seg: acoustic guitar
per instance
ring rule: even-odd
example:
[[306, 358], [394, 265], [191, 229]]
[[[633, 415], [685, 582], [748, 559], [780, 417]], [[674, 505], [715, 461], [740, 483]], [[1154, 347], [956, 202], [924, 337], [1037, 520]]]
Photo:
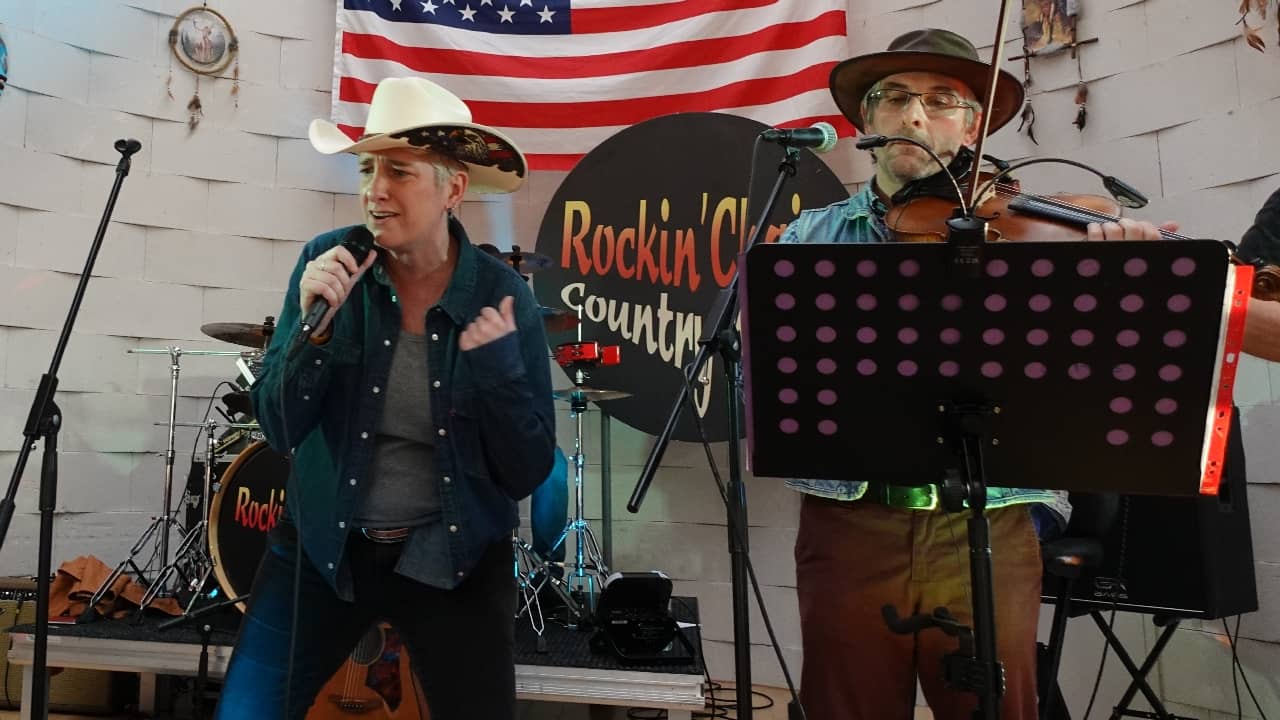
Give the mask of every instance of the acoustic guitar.
[[396, 631], [389, 624], [381, 623], [371, 628], [360, 641], [346, 662], [323, 686], [306, 716], [306, 720], [351, 720], [358, 717], [367, 720], [429, 720], [430, 716], [425, 698], [413, 673], [408, 652]]

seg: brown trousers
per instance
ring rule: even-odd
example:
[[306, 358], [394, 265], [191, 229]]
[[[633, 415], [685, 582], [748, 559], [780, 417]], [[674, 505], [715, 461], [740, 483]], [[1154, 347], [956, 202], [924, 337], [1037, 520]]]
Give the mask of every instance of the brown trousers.
[[[913, 717], [917, 676], [936, 720], [969, 720], [978, 702], [975, 695], [945, 687], [941, 675], [941, 658], [958, 649], [958, 640], [932, 628], [915, 636], [891, 634], [881, 616], [881, 606], [892, 603], [903, 617], [945, 605], [961, 623], [972, 626], [967, 513], [949, 514], [939, 511], [900, 510], [866, 502], [841, 502], [805, 495], [795, 550], [799, 604], [804, 650], [801, 696], [808, 717], [824, 720], [899, 720]], [[1035, 646], [1042, 565], [1034, 527], [1026, 505], [989, 510], [994, 575], [997, 652], [1006, 672], [1006, 688], [1000, 713], [1003, 720], [1036, 720]]]

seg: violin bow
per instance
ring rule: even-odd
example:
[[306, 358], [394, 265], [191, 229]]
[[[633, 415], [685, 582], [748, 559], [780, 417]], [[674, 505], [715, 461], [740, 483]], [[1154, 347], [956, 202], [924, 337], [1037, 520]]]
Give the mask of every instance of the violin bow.
[[[990, 122], [995, 100], [1000, 66], [1000, 60], [1007, 29], [1008, 8], [1011, 0], [999, 0], [1000, 4], [999, 16], [992, 53], [991, 67], [985, 94], [980, 132], [975, 145], [974, 158], [970, 177], [978, 178], [985, 140], [989, 132]], [[967, 204], [968, 208], [975, 208], [978, 201], [979, 182], [972, 182], [968, 188], [970, 196]]]

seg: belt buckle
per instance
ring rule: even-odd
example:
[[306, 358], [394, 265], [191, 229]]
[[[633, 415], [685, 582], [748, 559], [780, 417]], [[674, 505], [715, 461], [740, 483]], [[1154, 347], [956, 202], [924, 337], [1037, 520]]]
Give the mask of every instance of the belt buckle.
[[[889, 504], [895, 507], [912, 510], [935, 510], [938, 506], [938, 494], [935, 485], [917, 486], [897, 486], [891, 485], [887, 487]], [[927, 504], [921, 504], [919, 501], [922, 495], [927, 497]]]

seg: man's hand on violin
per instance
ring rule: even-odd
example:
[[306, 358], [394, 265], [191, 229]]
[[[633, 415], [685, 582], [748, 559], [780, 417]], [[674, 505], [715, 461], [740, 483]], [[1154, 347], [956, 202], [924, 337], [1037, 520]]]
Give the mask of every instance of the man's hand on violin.
[[1156, 240], [1161, 239], [1161, 231], [1170, 232], [1176, 232], [1179, 224], [1175, 222], [1166, 222], [1159, 225], [1144, 221], [1140, 221], [1128, 218], [1120, 218], [1117, 222], [1094, 223], [1088, 223], [1086, 240], [1090, 241], [1113, 240]]

